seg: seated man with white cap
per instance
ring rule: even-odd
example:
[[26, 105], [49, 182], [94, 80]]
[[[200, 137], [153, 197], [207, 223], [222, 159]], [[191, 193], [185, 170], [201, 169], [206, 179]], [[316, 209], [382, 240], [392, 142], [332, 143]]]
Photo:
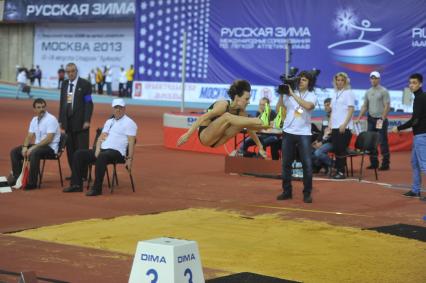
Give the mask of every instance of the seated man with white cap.
[[113, 117], [107, 120], [97, 141], [96, 148], [91, 150], [85, 149], [79, 150], [74, 154], [72, 164], [72, 171], [70, 187], [63, 189], [64, 192], [83, 192], [83, 181], [82, 177], [86, 175], [85, 168], [91, 163], [95, 163], [95, 180], [93, 186], [86, 194], [88, 196], [94, 196], [102, 194], [102, 189], [103, 181], [107, 164], [115, 163], [126, 163], [127, 170], [131, 171], [134, 152], [135, 141], [137, 132], [137, 126], [135, 122], [125, 114], [125, 101], [122, 99], [115, 99], [112, 101], [113, 113]]

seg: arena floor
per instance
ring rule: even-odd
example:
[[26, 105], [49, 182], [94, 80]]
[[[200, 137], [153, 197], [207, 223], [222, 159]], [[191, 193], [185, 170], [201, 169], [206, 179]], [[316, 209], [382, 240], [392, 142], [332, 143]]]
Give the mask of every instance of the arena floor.
[[[302, 183], [294, 182], [294, 200], [283, 202], [274, 200], [281, 190], [279, 180], [224, 174], [224, 156], [168, 150], [163, 147], [162, 114], [172, 109], [131, 105], [126, 110], [139, 126], [133, 172], [137, 191], [132, 193], [127, 175], [122, 167], [118, 171], [120, 184], [112, 195], [105, 186], [103, 196], [90, 198], [81, 193], [65, 194], [61, 191], [56, 163], [48, 161], [43, 185], [40, 190], [12, 192], [0, 195], [0, 282], [17, 282], [16, 272], [35, 271], [37, 276], [68, 282], [127, 282], [137, 241], [166, 236], [198, 241], [206, 280], [240, 272], [251, 272], [301, 282], [426, 282], [426, 272], [421, 267], [426, 264], [426, 241], [374, 232], [366, 228], [403, 224], [417, 226], [424, 234], [426, 205], [417, 199], [404, 198], [400, 195], [410, 187], [410, 153], [393, 153], [391, 171], [379, 173], [379, 183], [375, 182], [373, 172], [367, 171], [364, 183], [355, 180], [331, 181], [319, 174], [314, 182], [313, 204], [305, 204], [302, 200]], [[0, 99], [0, 114], [4, 122], [1, 128], [0, 153], [0, 175], [7, 175], [10, 169], [9, 150], [24, 140], [32, 114], [31, 100]], [[96, 104], [92, 124], [92, 138], [95, 129], [101, 126], [110, 114], [110, 105]], [[55, 115], [58, 111], [58, 101], [48, 101], [48, 110]], [[70, 174], [64, 158], [62, 162], [66, 177]]]

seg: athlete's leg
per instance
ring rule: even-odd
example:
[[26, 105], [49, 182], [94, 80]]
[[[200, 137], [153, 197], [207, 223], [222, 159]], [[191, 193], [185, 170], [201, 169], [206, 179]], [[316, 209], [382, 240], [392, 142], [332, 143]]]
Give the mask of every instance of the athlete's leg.
[[[231, 126], [230, 127], [226, 129], [223, 135], [214, 145], [214, 147], [218, 147], [224, 144], [230, 139], [236, 136], [241, 130], [241, 127]], [[212, 144], [211, 146], [213, 146]]]
[[246, 128], [253, 130], [256, 130], [266, 128], [264, 127], [261, 120], [257, 118], [250, 118], [241, 116], [233, 115], [229, 113], [224, 113], [224, 114], [209, 124], [207, 128], [202, 132], [200, 138], [203, 145], [211, 146], [214, 143], [218, 142], [224, 135], [226, 130], [231, 127], [233, 128], [227, 135], [227, 140], [243, 129]]

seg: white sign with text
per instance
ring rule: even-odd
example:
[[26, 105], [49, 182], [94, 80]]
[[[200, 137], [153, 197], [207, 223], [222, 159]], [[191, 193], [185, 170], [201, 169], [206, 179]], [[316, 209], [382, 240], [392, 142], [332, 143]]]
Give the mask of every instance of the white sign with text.
[[78, 68], [80, 77], [87, 78], [91, 70], [99, 67], [102, 71], [105, 66], [110, 66], [113, 72], [113, 90], [118, 89], [118, 80], [120, 72], [120, 66], [127, 70], [132, 63], [133, 65], [134, 53], [134, 28], [132, 23], [76, 23], [68, 24], [63, 23], [59, 24], [44, 24], [36, 25], [35, 29], [34, 48], [34, 65], [39, 65], [42, 71], [42, 86], [54, 88], [58, 87], [58, 70], [61, 65], [65, 65], [70, 62], [74, 62]]

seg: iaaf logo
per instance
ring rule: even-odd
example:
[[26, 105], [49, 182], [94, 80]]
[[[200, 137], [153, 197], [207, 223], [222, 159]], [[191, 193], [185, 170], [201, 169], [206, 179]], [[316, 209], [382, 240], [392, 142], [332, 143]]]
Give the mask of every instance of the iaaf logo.
[[[383, 28], [377, 27], [371, 27], [371, 22], [365, 18], [359, 23], [358, 17], [350, 7], [345, 9], [339, 9], [336, 14], [336, 18], [333, 23], [334, 28], [338, 30], [338, 35], [345, 37], [355, 36], [358, 34], [357, 38], [339, 41], [329, 45], [327, 49], [331, 49], [334, 58], [339, 65], [356, 72], [365, 73], [369, 73], [372, 71], [382, 69], [383, 64], [389, 62], [394, 54], [394, 52], [387, 47], [391, 41], [391, 32], [385, 34], [381, 37], [374, 41], [363, 38], [366, 34], [370, 37], [376, 33], [381, 32]], [[341, 48], [345, 46], [347, 48]]]

